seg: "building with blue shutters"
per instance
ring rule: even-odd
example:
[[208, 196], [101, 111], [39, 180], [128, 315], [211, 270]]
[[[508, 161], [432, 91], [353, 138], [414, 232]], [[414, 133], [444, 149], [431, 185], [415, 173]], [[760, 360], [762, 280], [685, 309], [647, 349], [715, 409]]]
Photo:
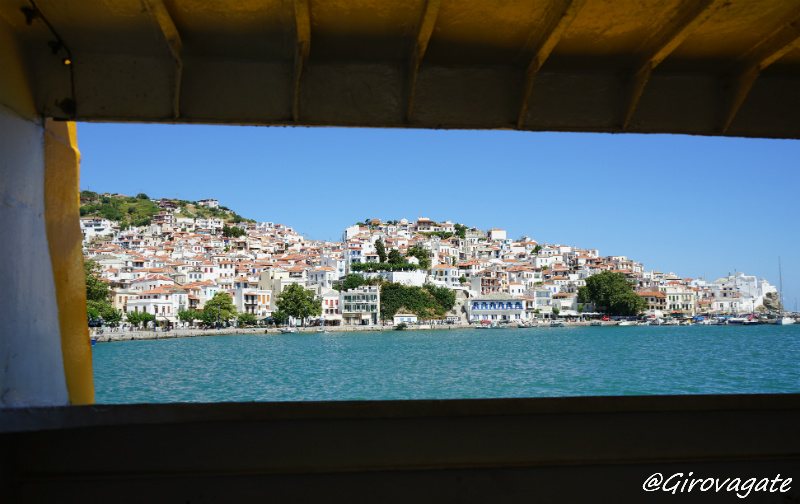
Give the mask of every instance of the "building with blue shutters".
[[479, 323], [484, 321], [495, 322], [509, 322], [522, 320], [525, 309], [525, 304], [524, 300], [506, 293], [491, 293], [470, 299], [467, 304], [468, 314], [470, 323]]

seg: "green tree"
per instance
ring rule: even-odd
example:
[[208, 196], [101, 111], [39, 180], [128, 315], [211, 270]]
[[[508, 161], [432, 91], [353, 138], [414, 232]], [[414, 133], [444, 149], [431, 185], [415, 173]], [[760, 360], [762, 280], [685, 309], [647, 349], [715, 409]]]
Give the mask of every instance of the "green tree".
[[110, 302], [111, 292], [109, 288], [109, 283], [100, 279], [101, 268], [95, 261], [89, 260], [85, 260], [84, 265], [87, 305], [87, 314], [90, 319], [102, 318], [107, 323], [116, 323], [122, 320], [122, 314], [120, 310], [114, 309]]
[[349, 273], [345, 278], [340, 284], [333, 288], [340, 291], [345, 291], [351, 289], [356, 288], [363, 285], [366, 285], [366, 281], [362, 276], [355, 273]]
[[438, 287], [431, 284], [426, 284], [424, 287], [435, 299], [441, 310], [450, 311], [455, 304], [456, 296], [454, 291], [446, 287]]
[[386, 271], [412, 271], [420, 268], [419, 265], [402, 262], [398, 264], [388, 263], [383, 263], [365, 262], [363, 263], [353, 263], [350, 267], [351, 271], [356, 272], [365, 271], [369, 272]]
[[442, 319], [448, 310], [452, 309], [455, 302], [455, 294], [447, 288], [440, 288], [429, 284], [424, 287], [407, 286], [396, 283], [386, 282], [381, 285], [381, 313], [383, 318], [389, 319], [400, 311], [414, 313], [422, 319]]
[[138, 325], [141, 321], [140, 313], [135, 311], [134, 311], [126, 313], [126, 317], [127, 321], [133, 326], [138, 326]]
[[413, 246], [408, 249], [407, 257], [415, 257], [419, 260], [419, 264], [422, 269], [429, 269], [431, 264], [430, 263], [429, 255], [428, 251], [418, 246]]
[[272, 312], [271, 318], [276, 325], [281, 325], [287, 322], [289, 318], [288, 314], [279, 309]]
[[456, 223], [454, 226], [456, 236], [460, 237], [461, 239], [465, 239], [466, 237], [466, 233], [467, 227], [461, 224]]
[[179, 310], [177, 315], [180, 320], [184, 322], [188, 322], [191, 326], [194, 320], [198, 319], [198, 312], [191, 310]]
[[147, 323], [155, 320], [155, 316], [149, 313], [141, 312], [129, 312], [125, 315], [129, 323], [136, 327], [143, 323], [146, 325]]
[[237, 226], [229, 226], [225, 225], [223, 229], [222, 233], [224, 237], [232, 238], [244, 236], [248, 233], [244, 229]]
[[590, 302], [603, 311], [611, 315], [617, 315], [638, 314], [646, 309], [647, 302], [633, 291], [632, 287], [623, 274], [605, 271], [599, 274], [593, 275], [586, 279], [586, 286], [579, 289], [578, 294], [578, 301], [582, 303]]
[[108, 302], [110, 295], [109, 283], [100, 279], [101, 267], [94, 261], [90, 259], [84, 261], [84, 265], [86, 288], [86, 297], [88, 301]]
[[541, 246], [537, 244], [532, 251], [533, 254], [537, 254], [541, 251], [542, 247]]
[[388, 262], [391, 264], [403, 264], [404, 260], [402, 254], [396, 249], [392, 249], [389, 251], [388, 258]]
[[236, 307], [233, 304], [231, 296], [224, 292], [217, 292], [212, 298], [205, 303], [201, 318], [204, 323], [209, 324], [215, 323], [218, 318], [220, 322], [225, 322], [236, 317], [237, 313]]
[[459, 277], [458, 281], [463, 284], [468, 282], [466, 281], [468, 281], [466, 277], [462, 275], [463, 276]]
[[242, 313], [238, 315], [237, 321], [241, 325], [256, 325], [256, 316], [251, 313]]
[[557, 307], [553, 307], [552, 310], [553, 315], [557, 317], [559, 314], [560, 313], [560, 309]]
[[150, 198], [144, 193], [140, 193], [136, 195], [136, 198], [142, 200], [149, 200]]
[[376, 250], [379, 257], [379, 262], [381, 263], [385, 263], [387, 258], [387, 256], [384, 245], [381, 239], [379, 238], [375, 243]]
[[304, 320], [309, 316], [321, 315], [322, 311], [322, 306], [321, 299], [317, 299], [313, 291], [309, 289], [305, 289], [297, 283], [293, 283], [285, 288], [276, 298], [276, 307], [288, 315], [297, 319], [301, 318]]
[[106, 323], [111, 324], [115, 324], [122, 321], [123, 316], [122, 311], [114, 308], [111, 304], [107, 303], [103, 303], [99, 310], [100, 316]]

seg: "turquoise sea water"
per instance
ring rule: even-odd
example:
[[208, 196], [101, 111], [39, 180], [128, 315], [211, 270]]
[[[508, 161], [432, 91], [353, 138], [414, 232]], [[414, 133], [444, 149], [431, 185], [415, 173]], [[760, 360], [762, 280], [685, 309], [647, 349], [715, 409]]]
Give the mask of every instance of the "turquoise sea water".
[[416, 331], [271, 335], [244, 335], [101, 343], [92, 348], [97, 404], [182, 402], [354, 400], [536, 397], [610, 395], [773, 393], [800, 392], [800, 326], [772, 326], [598, 327]]

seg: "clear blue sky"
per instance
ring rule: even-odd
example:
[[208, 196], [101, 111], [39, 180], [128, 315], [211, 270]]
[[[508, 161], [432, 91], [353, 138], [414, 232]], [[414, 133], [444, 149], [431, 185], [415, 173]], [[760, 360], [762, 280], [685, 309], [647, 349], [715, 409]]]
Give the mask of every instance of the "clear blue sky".
[[310, 238], [339, 240], [344, 228], [366, 218], [450, 220], [483, 229], [504, 228], [512, 239], [526, 234], [538, 241], [598, 249], [602, 255], [625, 255], [653, 269], [712, 280], [736, 269], [778, 283], [778, 255], [782, 258], [785, 305], [791, 310], [794, 297], [800, 297], [800, 241], [797, 195], [800, 184], [800, 141], [716, 138], [670, 135], [624, 135], [470, 131], [97, 124], [80, 123], [77, 140], [82, 154], [81, 189], [193, 200], [215, 198], [244, 217], [285, 224]]

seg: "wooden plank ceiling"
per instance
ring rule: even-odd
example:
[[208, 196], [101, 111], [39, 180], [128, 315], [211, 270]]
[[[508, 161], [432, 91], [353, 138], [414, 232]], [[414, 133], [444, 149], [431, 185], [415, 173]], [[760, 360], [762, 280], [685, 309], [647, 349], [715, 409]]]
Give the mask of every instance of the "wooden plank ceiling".
[[43, 116], [86, 121], [110, 121], [378, 127], [508, 129], [542, 131], [630, 132], [800, 138], [800, 4], [795, 0], [85, 0], [0, 0], [0, 28], [11, 32], [27, 64], [37, 108]]

